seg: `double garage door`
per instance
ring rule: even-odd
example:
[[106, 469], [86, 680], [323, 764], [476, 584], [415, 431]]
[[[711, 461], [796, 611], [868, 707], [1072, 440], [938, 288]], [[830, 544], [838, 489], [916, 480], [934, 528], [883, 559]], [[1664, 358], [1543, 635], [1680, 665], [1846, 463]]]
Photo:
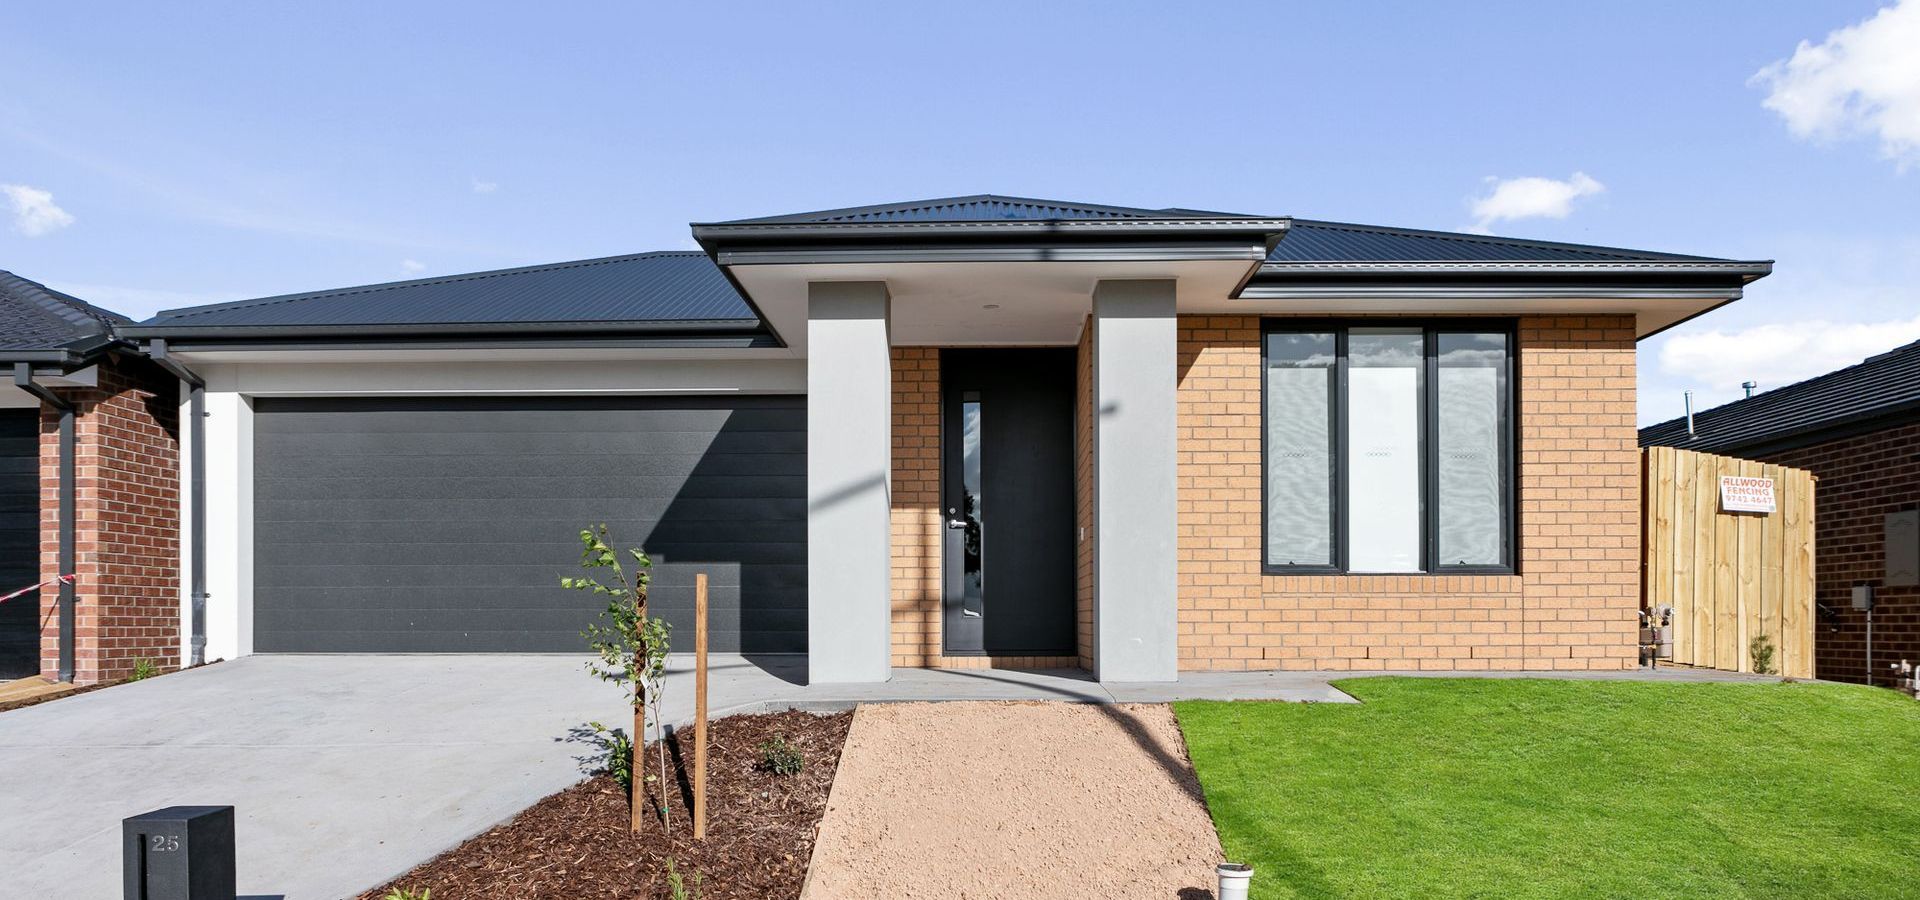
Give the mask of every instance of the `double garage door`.
[[261, 652], [586, 652], [580, 630], [604, 608], [604, 598], [559, 588], [559, 577], [578, 573], [580, 529], [606, 522], [618, 547], [643, 546], [655, 561], [650, 606], [673, 624], [678, 649], [692, 649], [695, 573], [710, 575], [710, 647], [721, 652], [798, 653], [806, 651], [805, 399], [785, 397], [694, 398], [553, 398], [259, 399], [255, 406], [254, 646]]

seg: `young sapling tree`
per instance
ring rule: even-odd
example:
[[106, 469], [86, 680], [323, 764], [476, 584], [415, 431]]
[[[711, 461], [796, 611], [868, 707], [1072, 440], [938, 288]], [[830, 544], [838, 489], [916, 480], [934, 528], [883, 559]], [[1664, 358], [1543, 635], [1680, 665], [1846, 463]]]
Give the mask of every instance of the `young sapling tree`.
[[[666, 752], [660, 704], [668, 651], [670, 626], [663, 619], [648, 616], [647, 597], [652, 562], [641, 548], [629, 548], [626, 552], [634, 564], [631, 573], [621, 562], [622, 555], [614, 549], [605, 523], [580, 531], [582, 552], [579, 565], [590, 574], [560, 579], [563, 588], [590, 592], [607, 598], [607, 608], [582, 633], [598, 658], [587, 663], [588, 672], [599, 679], [623, 685], [633, 712], [633, 734], [629, 766], [631, 830], [639, 832], [645, 800], [643, 749], [645, 744], [646, 710], [650, 703], [662, 738], [657, 741], [660, 803], [657, 810], [665, 827], [670, 825], [666, 800]], [[590, 572], [597, 569], [608, 573], [606, 583]]]

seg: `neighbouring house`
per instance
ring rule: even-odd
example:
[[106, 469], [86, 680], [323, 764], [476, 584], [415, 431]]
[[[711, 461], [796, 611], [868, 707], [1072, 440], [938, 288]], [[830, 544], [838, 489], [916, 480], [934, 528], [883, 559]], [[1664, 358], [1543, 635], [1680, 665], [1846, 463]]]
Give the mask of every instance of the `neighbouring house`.
[[0, 271], [0, 364], [8, 368], [11, 387], [0, 388], [0, 595], [42, 584], [43, 588], [0, 603], [0, 678], [32, 675], [89, 683], [123, 677], [143, 658], [165, 669], [186, 655], [179, 580], [179, 382], [116, 334], [130, 320], [11, 273]]
[[1852, 606], [1855, 587], [1873, 589], [1872, 636], [1873, 682], [1892, 683], [1887, 664], [1903, 659], [1920, 661], [1920, 341], [1870, 358], [1861, 363], [1695, 414], [1692, 425], [1683, 417], [1641, 429], [1641, 445], [1678, 447], [1807, 469], [1819, 479], [1815, 502], [1815, 584], [1818, 620], [1815, 624], [1815, 673], [1821, 679], [1868, 682], [1868, 613]]
[[883, 681], [895, 667], [1082, 666], [1105, 680], [1169, 680], [1191, 669], [1622, 669], [1636, 664], [1639, 516], [1634, 394], [1635, 341], [1733, 300], [1771, 264], [1291, 218], [973, 196], [692, 225], [699, 247], [177, 309], [114, 331], [180, 380], [185, 454], [154, 450], [186, 486], [179, 614], [184, 662], [257, 653], [576, 652], [593, 604], [557, 588], [585, 523], [602, 522], [658, 559], [652, 601], [685, 633], [696, 572], [713, 579], [713, 648], [749, 656], [807, 653], [812, 681]]

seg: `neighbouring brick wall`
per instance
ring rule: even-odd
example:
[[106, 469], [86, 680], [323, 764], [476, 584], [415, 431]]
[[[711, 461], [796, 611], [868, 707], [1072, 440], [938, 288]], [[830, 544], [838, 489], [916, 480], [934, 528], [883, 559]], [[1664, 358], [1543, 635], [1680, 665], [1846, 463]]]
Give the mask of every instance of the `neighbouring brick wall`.
[[1631, 316], [1527, 317], [1518, 320], [1519, 572], [1504, 576], [1268, 576], [1261, 574], [1261, 447], [1260, 318], [1248, 316], [1182, 316], [1179, 325], [1179, 648], [1181, 669], [1481, 670], [1490, 669], [1625, 669], [1635, 664], [1639, 481], [1634, 406], [1634, 330]]
[[1874, 584], [1876, 591], [1873, 650], [1876, 681], [1888, 684], [1887, 664], [1903, 658], [1920, 662], [1920, 587], [1890, 587], [1885, 584], [1885, 514], [1920, 507], [1920, 422], [1790, 450], [1755, 455], [1731, 454], [1811, 471], [1818, 479], [1815, 490], [1815, 588], [1817, 602], [1835, 612], [1834, 617], [1815, 616], [1815, 677], [1860, 683], [1866, 680], [1865, 613], [1851, 609], [1851, 588], [1857, 584]]
[[940, 415], [939, 351], [933, 348], [901, 347], [892, 349], [892, 475], [891, 518], [892, 666], [925, 667], [934, 665], [941, 652], [941, 549], [939, 429]]
[[[180, 561], [178, 381], [147, 361], [114, 357], [100, 363], [97, 388], [60, 390], [61, 395], [76, 404], [76, 555], [75, 680], [82, 685], [129, 675], [136, 659], [150, 659], [164, 671], [178, 665], [181, 639], [179, 570]], [[59, 468], [58, 411], [43, 407], [41, 437], [42, 579], [52, 579], [59, 574]], [[58, 668], [58, 590], [42, 591], [42, 673], [53, 678]]]
[[1076, 557], [1075, 561], [1076, 645], [1079, 666], [1091, 671], [1094, 666], [1094, 572], [1095, 552], [1093, 458], [1094, 423], [1093, 418], [1093, 323], [1090, 316], [1084, 323], [1076, 352], [1075, 415], [1075, 474]]

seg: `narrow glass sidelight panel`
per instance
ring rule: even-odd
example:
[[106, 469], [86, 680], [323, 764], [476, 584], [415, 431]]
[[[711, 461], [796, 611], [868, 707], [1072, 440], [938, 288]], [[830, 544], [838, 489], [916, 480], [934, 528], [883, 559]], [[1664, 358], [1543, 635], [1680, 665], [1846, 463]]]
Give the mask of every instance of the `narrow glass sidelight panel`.
[[1495, 333], [1441, 333], [1437, 335], [1438, 368], [1437, 379], [1438, 501], [1437, 566], [1497, 566], [1506, 564], [1508, 531], [1505, 524], [1503, 439], [1508, 391], [1508, 355], [1506, 335]]
[[1333, 333], [1274, 333], [1267, 334], [1265, 399], [1266, 455], [1266, 562], [1275, 566], [1331, 566], [1335, 562], [1332, 543], [1333, 453], [1332, 446], [1336, 343]]
[[963, 395], [962, 412], [962, 518], [965, 525], [963, 537], [963, 586], [962, 615], [981, 617], [984, 605], [983, 530], [981, 436], [981, 405], [978, 393], [968, 392]]
[[1347, 519], [1348, 569], [1354, 572], [1397, 573], [1422, 571], [1421, 413], [1425, 333], [1418, 329], [1354, 328], [1348, 332], [1348, 514]]

